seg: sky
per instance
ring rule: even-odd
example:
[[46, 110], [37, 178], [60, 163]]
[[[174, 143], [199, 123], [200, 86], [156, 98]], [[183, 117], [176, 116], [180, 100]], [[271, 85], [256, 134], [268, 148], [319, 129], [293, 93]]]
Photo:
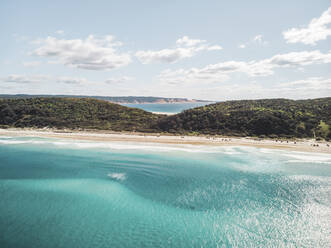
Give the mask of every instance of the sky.
[[270, 1], [255, 0], [245, 1], [198, 0], [166, 1], [144, 0], [136, 1], [88, 0], [82, 1], [0, 0], [0, 29], [2, 34], [0, 41], [0, 94], [60, 94], [114, 96], [146, 96], [179, 97], [220, 101], [225, 100], [275, 98], [305, 99], [331, 96], [331, 0], [286, 0]]

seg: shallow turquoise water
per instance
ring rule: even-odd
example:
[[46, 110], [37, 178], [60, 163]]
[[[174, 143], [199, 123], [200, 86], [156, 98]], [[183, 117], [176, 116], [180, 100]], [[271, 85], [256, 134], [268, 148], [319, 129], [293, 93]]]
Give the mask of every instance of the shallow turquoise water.
[[171, 113], [178, 113], [183, 111], [184, 110], [202, 106], [213, 103], [211, 102], [193, 102], [191, 103], [163, 103], [143, 104], [122, 104], [122, 105], [135, 108], [140, 108], [146, 111], [152, 112]]
[[0, 247], [34, 247], [200, 247], [327, 247], [331, 240], [331, 156], [324, 154], [314, 154], [242, 147], [226, 147], [172, 146], [137, 143], [109, 143], [76, 141], [53, 139], [0, 137]]

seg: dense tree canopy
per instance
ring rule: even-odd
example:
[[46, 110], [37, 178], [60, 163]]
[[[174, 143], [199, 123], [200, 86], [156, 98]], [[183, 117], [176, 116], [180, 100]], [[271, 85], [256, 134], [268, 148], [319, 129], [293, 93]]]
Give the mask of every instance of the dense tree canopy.
[[227, 101], [187, 110], [179, 114], [159, 120], [158, 126], [161, 130], [175, 133], [179, 132], [184, 133], [191, 132], [195, 133], [228, 135], [249, 136], [261, 136], [263, 135], [271, 137], [314, 137], [314, 133], [318, 137], [330, 138], [331, 116], [331, 98], [320, 98], [322, 99], [304, 100], [271, 99], [255, 100]]
[[147, 129], [151, 123], [162, 117], [136, 108], [130, 108], [100, 100], [80, 98], [23, 98], [21, 99], [4, 99], [0, 100], [0, 125], [4, 125], [18, 127], [40, 127], [72, 128], [105, 129], [119, 131], [151, 131]]
[[180, 134], [214, 134], [234, 136], [302, 137], [319, 137], [331, 139], [331, 98], [324, 98], [308, 100], [267, 99], [261, 100], [227, 101], [187, 110], [172, 116], [156, 115], [140, 109], [126, 107], [105, 101], [87, 98], [20, 98], [18, 99], [0, 99], [0, 126], [5, 127], [39, 127], [98, 129], [120, 131], [161, 132]]

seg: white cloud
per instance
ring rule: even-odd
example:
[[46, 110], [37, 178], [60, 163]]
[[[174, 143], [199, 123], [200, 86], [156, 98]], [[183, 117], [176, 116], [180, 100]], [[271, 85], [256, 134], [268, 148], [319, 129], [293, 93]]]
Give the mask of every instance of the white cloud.
[[224, 49], [220, 46], [218, 45], [212, 45], [214, 46], [209, 46], [203, 47], [203, 46], [198, 49], [198, 51], [203, 50], [213, 51], [216, 50], [220, 50]]
[[268, 59], [257, 61], [251, 61], [247, 62], [243, 61], [229, 61], [208, 65], [202, 68], [197, 68], [162, 71], [158, 78], [163, 82], [166, 82], [172, 84], [204, 82], [206, 83], [219, 82], [223, 82], [229, 78], [229, 74], [237, 72], [246, 74], [251, 77], [266, 76], [272, 75], [274, 73], [274, 69], [279, 68], [300, 67], [315, 64], [320, 64], [331, 63], [331, 51], [324, 54], [317, 50], [313, 51], [294, 52], [290, 53], [276, 55]]
[[182, 69], [176, 70], [166, 70], [160, 73], [158, 77], [159, 80], [166, 83], [175, 85], [185, 83], [204, 83], [209, 82], [207, 83], [218, 82], [223, 82], [229, 79], [229, 76], [225, 73], [221, 72], [223, 71], [214, 70], [213, 65], [211, 65], [200, 69], [198, 68], [193, 68], [186, 70]]
[[49, 79], [50, 79], [50, 77], [45, 75], [21, 75], [14, 74], [4, 77], [0, 78], [1, 81], [5, 83], [22, 83], [26, 84], [31, 83], [39, 83], [44, 82]]
[[111, 78], [110, 78], [106, 80], [105, 79], [105, 83], [110, 84], [120, 84], [130, 81], [132, 81], [134, 78], [126, 76], [121, 76], [123, 77]]
[[[282, 98], [299, 99], [323, 97], [329, 97], [331, 93], [331, 78], [322, 78], [309, 78], [300, 80], [290, 81], [279, 83], [276, 82], [271, 85], [264, 84], [264, 83], [248, 81], [239, 83], [233, 82], [225, 82], [221, 84], [212, 84], [207, 87], [204, 85], [193, 87], [188, 87], [184, 84], [176, 85], [168, 85], [168, 87], [163, 87], [164, 93], [163, 95], [170, 96], [175, 95], [188, 97], [197, 99], [220, 100], [252, 99], [275, 98]], [[156, 92], [159, 92], [156, 88]]]
[[331, 61], [331, 49], [330, 51], [326, 53], [321, 53], [319, 50], [317, 50], [312, 51], [292, 52], [290, 53], [278, 55], [273, 56], [272, 58], [267, 61], [275, 67], [281, 67], [300, 66], [304, 66], [314, 64], [321, 64], [330, 63]]
[[308, 92], [314, 90], [322, 90], [329, 91], [327, 92], [331, 93], [331, 78], [327, 78], [327, 79], [320, 77], [311, 77], [311, 78], [299, 80], [288, 82], [283, 83], [279, 84], [279, 86], [287, 88], [292, 88], [296, 90], [298, 89], [307, 91]]
[[331, 78], [314, 77], [310, 77], [310, 78], [291, 81], [276, 84], [272, 87], [268, 88], [261, 85], [257, 85], [253, 89], [256, 94], [263, 98], [268, 97], [277, 98], [281, 97], [285, 98], [298, 99], [313, 98], [322, 97], [326, 97], [330, 96], [331, 92]]
[[317, 40], [318, 41], [327, 39], [327, 37], [331, 35], [331, 28], [329, 24], [331, 23], [331, 7], [330, 7], [318, 18], [313, 18], [307, 27], [299, 28], [292, 28], [288, 30], [283, 32], [283, 36], [287, 43], [301, 43], [309, 45], [316, 45]]
[[84, 40], [78, 39], [71, 40], [59, 39], [52, 37], [36, 41], [35, 43], [42, 45], [31, 53], [38, 56], [55, 58], [58, 62], [67, 66], [83, 69], [92, 70], [109, 70], [128, 65], [131, 61], [130, 55], [126, 53], [117, 53], [116, 47], [120, 46], [123, 44], [114, 41], [114, 37], [108, 36], [98, 39], [91, 35]]
[[177, 45], [182, 46], [195, 46], [199, 44], [204, 43], [207, 41], [205, 40], [195, 39], [191, 39], [187, 36], [183, 36], [183, 37], [177, 40], [176, 43]]
[[248, 41], [248, 42], [240, 44], [240, 45], [237, 47], [242, 49], [247, 47], [248, 46], [253, 44], [258, 45], [263, 45], [263, 46], [268, 44], [268, 42], [264, 40], [263, 35], [259, 34], [255, 36]]
[[41, 63], [38, 61], [26, 61], [28, 62], [24, 62], [22, 63], [24, 67], [36, 67], [40, 65]]
[[84, 84], [88, 82], [87, 79], [83, 78], [69, 77], [59, 77], [55, 80], [59, 83], [70, 84]]
[[4, 83], [10, 83], [29, 84], [33, 84], [37, 83], [48, 84], [58, 83], [69, 84], [83, 84], [88, 83], [88, 80], [84, 78], [78, 77], [65, 77], [67, 76], [60, 77], [56, 77], [48, 75], [21, 75], [14, 74], [4, 77], [0, 78], [0, 80]]
[[135, 55], [143, 64], [147, 64], [155, 62], [166, 63], [172, 63], [176, 62], [181, 59], [192, 57], [198, 53], [198, 52], [203, 51], [221, 50], [223, 47], [216, 45], [210, 45], [204, 40], [195, 39], [191, 39], [185, 36], [176, 41], [176, 47], [169, 49], [164, 49], [155, 51], [151, 50], [141, 51], [136, 51]]
[[[103, 81], [92, 81], [87, 79], [83, 77], [61, 76], [41, 75], [23, 75], [13, 74], [4, 77], [0, 77], [0, 82], [13, 84], [11, 83], [22, 83], [26, 84], [35, 83], [39, 83], [51, 85], [58, 83], [64, 84], [77, 85], [92, 85], [95, 87], [98, 85], [102, 85], [102, 82]], [[110, 84], [120, 84], [128, 82], [134, 80], [134, 77], [122, 76], [121, 77], [117, 77], [106, 79], [103, 83]]]
[[255, 36], [252, 40], [254, 42], [260, 44], [265, 45], [268, 43], [263, 39], [263, 35], [261, 34], [259, 34]]
[[61, 35], [63, 35], [65, 32], [62, 30], [58, 30], [54, 33]]
[[286, 83], [275, 84], [271, 88], [259, 83], [235, 84], [220, 85], [210, 89], [208, 93], [210, 96], [214, 96], [214, 99], [226, 99], [230, 100], [237, 99], [250, 99], [273, 98], [279, 98], [302, 99], [311, 98], [326, 97], [330, 96], [331, 92], [331, 79], [317, 78], [310, 78], [301, 80], [285, 82]]

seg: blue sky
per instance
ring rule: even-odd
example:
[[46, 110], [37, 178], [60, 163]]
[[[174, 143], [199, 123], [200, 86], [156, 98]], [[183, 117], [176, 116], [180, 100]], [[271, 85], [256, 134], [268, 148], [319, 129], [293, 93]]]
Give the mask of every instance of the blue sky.
[[216, 100], [271, 98], [286, 98], [299, 99], [331, 96], [331, 0], [273, 1], [132, 1], [61, 1], [29, 1], [1, 0], [0, 7], [1, 50], [0, 57], [0, 93], [21, 94], [75, 94], [121, 96], [125, 95], [181, 97]]

